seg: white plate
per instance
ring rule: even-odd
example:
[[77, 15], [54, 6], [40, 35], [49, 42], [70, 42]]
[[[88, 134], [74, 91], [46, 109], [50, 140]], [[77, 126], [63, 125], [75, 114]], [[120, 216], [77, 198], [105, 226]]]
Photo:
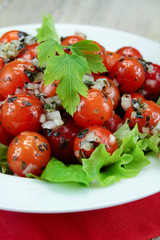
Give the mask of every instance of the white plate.
[[[23, 178], [0, 174], [0, 190], [1, 194], [0, 199], [0, 209], [23, 212], [50, 213], [56, 213], [73, 212], [90, 210], [104, 208], [114, 206], [143, 198], [160, 191], [160, 158], [159, 160], [154, 157], [150, 156], [151, 164], [144, 168], [137, 177], [129, 179], [125, 179], [106, 188], [100, 188], [96, 187], [84, 188], [77, 184], [72, 184], [50, 183], [33, 179]], [[84, 25], [62, 24], [57, 24], [57, 29], [60, 36], [72, 35], [75, 30], [79, 30], [87, 34], [88, 39], [92, 39], [97, 41], [106, 47], [106, 49], [114, 51], [123, 46], [132, 46], [138, 48], [145, 59], [160, 64], [160, 44], [150, 40], [129, 33], [98, 27]], [[27, 32], [32, 34], [36, 33], [35, 29], [39, 27], [39, 25], [23, 25], [0, 29], [0, 35], [6, 31], [16, 29]]]

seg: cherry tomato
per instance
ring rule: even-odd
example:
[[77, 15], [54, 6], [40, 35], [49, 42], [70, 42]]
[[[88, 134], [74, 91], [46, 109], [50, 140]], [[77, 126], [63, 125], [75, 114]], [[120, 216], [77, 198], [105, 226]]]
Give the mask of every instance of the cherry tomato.
[[106, 66], [106, 51], [104, 47], [97, 42], [95, 41], [92, 42], [94, 43], [101, 49], [96, 52], [95, 53], [95, 54], [99, 54], [101, 56], [103, 64]]
[[27, 173], [31, 173], [36, 175], [40, 175], [45, 168], [50, 159], [51, 153], [50, 146], [46, 138], [42, 136], [36, 132], [22, 132], [21, 134], [14, 138], [10, 145], [9, 146], [7, 156], [7, 161], [10, 169], [15, 173], [20, 176], [25, 177]]
[[7, 98], [2, 107], [1, 114], [1, 118], [3, 126], [4, 126], [9, 133], [15, 136], [19, 134], [24, 131], [40, 131], [41, 128], [40, 117], [43, 112], [43, 108], [41, 103], [39, 99], [32, 95], [19, 94], [21, 95], [12, 95], [14, 96]]
[[111, 99], [112, 100], [113, 108], [114, 110], [118, 105], [119, 101], [120, 93], [118, 88], [113, 81], [114, 80], [112, 80], [109, 78], [105, 76], [99, 76], [95, 77], [96, 82], [97, 81], [102, 79], [104, 81], [105, 85], [105, 88], [104, 86], [103, 91], [105, 91]]
[[121, 57], [118, 53], [113, 52], [109, 51], [106, 51], [106, 67], [108, 71], [109, 72], [110, 72], [112, 68], [115, 64]]
[[120, 55], [122, 57], [129, 57], [138, 58], [142, 58], [142, 56], [138, 50], [132, 47], [126, 47], [128, 46], [124, 47], [123, 47], [117, 50], [116, 53]]
[[0, 93], [3, 97], [7, 98], [9, 94], [10, 95], [14, 94], [17, 88], [23, 89], [25, 82], [29, 82], [33, 81], [34, 68], [33, 64], [27, 61], [18, 60], [14, 60], [6, 65], [5, 66], [0, 73]]
[[124, 117], [124, 121], [127, 121], [125, 120], [129, 119], [129, 125], [132, 129], [134, 127], [137, 122], [139, 130], [141, 132], [145, 132], [151, 134], [153, 134], [160, 130], [160, 106], [159, 106], [155, 103], [152, 101], [146, 101], [132, 100], [132, 106], [128, 108], [126, 112]]
[[82, 37], [78, 35], [73, 35], [71, 36], [61, 37], [61, 42], [62, 46], [66, 46], [71, 45], [77, 42], [84, 40], [85, 38]]
[[110, 131], [110, 132], [114, 133], [116, 131], [122, 126], [123, 122], [122, 118], [117, 114], [113, 111], [113, 113], [110, 119], [107, 121], [106, 122], [103, 127], [104, 127]]
[[145, 80], [140, 90], [139, 91], [146, 99], [151, 100], [155, 100], [158, 96], [159, 98], [160, 92], [160, 66], [156, 64], [150, 63], [146, 63], [145, 70]]
[[116, 62], [111, 71], [110, 75], [111, 79], [116, 79], [117, 81], [120, 85], [119, 87], [121, 92], [131, 93], [136, 91], [141, 87], [145, 80], [145, 73], [142, 64], [137, 61], [139, 60], [129, 57], [125, 57]]
[[2, 35], [0, 39], [0, 42], [7, 43], [9, 43], [14, 40], [18, 40], [22, 37], [24, 37], [28, 35], [27, 33], [21, 31], [15, 30], [11, 30], [13, 31], [9, 31]]
[[113, 110], [113, 105], [111, 100], [109, 96], [103, 91], [102, 91], [95, 89], [89, 89], [87, 97], [85, 98], [81, 96], [80, 97], [80, 103], [76, 111], [73, 116], [74, 121], [80, 126], [85, 128], [86, 127], [96, 125], [102, 125], [111, 117]]
[[106, 151], [110, 153], [111, 155], [117, 148], [117, 143], [116, 139], [112, 133], [108, 130], [102, 127], [98, 126], [93, 126], [89, 127], [80, 131], [77, 135], [74, 144], [74, 151], [75, 155], [80, 162], [81, 160], [81, 158], [89, 158], [92, 153], [98, 145], [103, 144], [105, 145], [106, 149]]
[[46, 86], [44, 86], [44, 82], [42, 80], [40, 87], [40, 92], [42, 93], [47, 97], [51, 97], [55, 95], [57, 95], [56, 91], [59, 81], [60, 80], [55, 80], [53, 83]]
[[7, 132], [3, 125], [2, 126], [1, 120], [0, 118], [0, 143], [1, 143], [8, 146], [9, 145], [13, 138], [13, 136]]
[[1, 56], [0, 59], [0, 71], [4, 68], [5, 64], [5, 62], [3, 58]]
[[36, 57], [37, 57], [37, 48], [39, 44], [37, 43], [29, 45], [28, 45], [23, 49], [21, 50], [18, 56], [18, 58], [23, 58], [27, 60], [31, 60]]
[[50, 144], [52, 153], [52, 156], [56, 157], [57, 159], [66, 163], [73, 163], [77, 161], [74, 155], [73, 148], [74, 141], [76, 136], [81, 129], [73, 120], [73, 118], [72, 118], [68, 116], [68, 117], [64, 119], [64, 125], [63, 125], [56, 131], [48, 130], [44, 130], [44, 135], [47, 139]]

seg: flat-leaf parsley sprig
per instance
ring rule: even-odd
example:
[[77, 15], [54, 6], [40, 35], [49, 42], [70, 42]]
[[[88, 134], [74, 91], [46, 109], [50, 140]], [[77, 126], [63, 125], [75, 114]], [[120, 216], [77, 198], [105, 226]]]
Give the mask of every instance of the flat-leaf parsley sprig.
[[[54, 82], [56, 80], [60, 80], [57, 89], [57, 93], [61, 100], [63, 106], [69, 114], [73, 115], [79, 105], [80, 99], [79, 95], [86, 97], [88, 89], [82, 80], [84, 75], [92, 72], [96, 73], [101, 72], [105, 72], [106, 69], [99, 54], [93, 54], [100, 50], [99, 46], [91, 40], [83, 40], [74, 44], [70, 46], [61, 46], [59, 38], [55, 28], [52, 16], [49, 13], [48, 16], [43, 15], [43, 22], [41, 28], [37, 29], [38, 33], [36, 37], [39, 43], [40, 43], [37, 49], [38, 51], [38, 60], [41, 67], [45, 65], [46, 67], [44, 73], [44, 84], [47, 85]], [[71, 50], [72, 54], [68, 54], [63, 50], [67, 47]]]

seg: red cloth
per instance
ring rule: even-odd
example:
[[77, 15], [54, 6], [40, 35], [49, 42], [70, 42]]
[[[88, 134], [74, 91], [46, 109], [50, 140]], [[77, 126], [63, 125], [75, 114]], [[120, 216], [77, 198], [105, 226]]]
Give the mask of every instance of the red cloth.
[[0, 211], [0, 240], [147, 240], [160, 235], [160, 192], [147, 198], [130, 203], [110, 208], [92, 211], [75, 213], [55, 214], [40, 214], [20, 213], [4, 211]]

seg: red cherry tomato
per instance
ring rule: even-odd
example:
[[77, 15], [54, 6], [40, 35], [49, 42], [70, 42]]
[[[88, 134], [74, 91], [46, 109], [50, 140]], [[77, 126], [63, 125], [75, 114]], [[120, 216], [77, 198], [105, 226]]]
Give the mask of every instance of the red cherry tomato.
[[20, 176], [26, 177], [26, 174], [31, 173], [36, 175], [40, 175], [45, 168], [50, 159], [51, 153], [50, 147], [48, 142], [45, 137], [42, 136], [36, 132], [24, 132], [19, 135], [13, 139], [13, 140], [9, 146], [7, 156], [7, 161], [10, 169], [15, 173]]
[[0, 71], [4, 68], [5, 64], [5, 62], [3, 58], [1, 56], [0, 59]]
[[66, 163], [73, 163], [77, 161], [77, 160], [74, 155], [73, 146], [75, 138], [78, 133], [81, 129], [73, 120], [73, 118], [69, 117], [68, 117], [64, 119], [64, 125], [61, 126], [57, 131], [47, 130], [44, 131], [44, 135], [47, 139], [50, 144], [52, 153], [52, 156], [56, 157], [57, 159]]
[[71, 35], [73, 36], [69, 36], [63, 37], [61, 38], [61, 42], [62, 46], [66, 46], [71, 45], [77, 42], [84, 40], [85, 38], [82, 37], [78, 35]]
[[81, 96], [80, 99], [80, 103], [76, 111], [73, 116], [74, 121], [80, 126], [85, 128], [86, 127], [96, 125], [102, 125], [111, 117], [113, 110], [113, 105], [111, 100], [109, 96], [103, 91], [102, 91], [95, 89], [89, 89], [87, 97], [85, 98]]
[[36, 57], [37, 57], [37, 48], [39, 44], [37, 43], [29, 45], [28, 45], [23, 49], [21, 50], [18, 56], [18, 58], [23, 58], [27, 60], [31, 60]]
[[3, 125], [2, 124], [0, 119], [0, 143], [1, 143], [8, 146], [12, 140], [13, 138], [13, 136], [7, 132]]
[[145, 70], [145, 80], [140, 90], [139, 91], [146, 99], [151, 100], [155, 100], [158, 96], [159, 98], [160, 92], [160, 66], [156, 64], [150, 63], [146, 63]]
[[141, 87], [144, 82], [145, 78], [145, 73], [142, 64], [138, 62], [138, 60], [133, 58], [125, 57], [116, 62], [111, 71], [110, 75], [111, 79], [116, 79], [117, 81], [120, 85], [119, 87], [121, 92], [131, 93], [136, 91]]
[[113, 113], [111, 117], [108, 121], [106, 121], [105, 125], [102, 127], [104, 127], [110, 131], [110, 132], [114, 133], [116, 131], [122, 126], [123, 122], [122, 118], [113, 111]]
[[106, 51], [104, 47], [97, 42], [95, 41], [92, 42], [94, 43], [101, 49], [99, 51], [95, 52], [95, 54], [99, 54], [101, 56], [103, 64], [106, 66]]
[[22, 89], [24, 86], [25, 82], [29, 82], [33, 81], [33, 73], [35, 68], [34, 68], [33, 64], [27, 61], [18, 60], [14, 60], [6, 65], [5, 66], [0, 73], [0, 93], [3, 97], [7, 98], [9, 94], [10, 95], [15, 94], [16, 89], [18, 88]]
[[56, 91], [59, 81], [60, 80], [55, 80], [54, 83], [50, 84], [46, 86], [44, 86], [44, 82], [41, 82], [40, 88], [40, 92], [42, 93], [47, 97], [51, 97], [55, 95], [57, 95]]
[[122, 57], [129, 57], [138, 58], [142, 58], [142, 56], [138, 50], [132, 47], [126, 47], [128, 46], [124, 47], [123, 47], [117, 50], [116, 53], [120, 55]]
[[1, 112], [2, 123], [3, 125], [9, 133], [15, 136], [19, 134], [24, 131], [40, 131], [41, 128], [40, 117], [43, 112], [43, 108], [41, 103], [39, 99], [37, 97], [30, 95], [21, 94], [19, 95], [14, 95], [6, 100], [3, 105]]
[[13, 31], [9, 31], [2, 35], [0, 39], [0, 42], [7, 43], [8, 43], [14, 40], [19, 40], [19, 38], [27, 36], [28, 34], [24, 32], [16, 30], [11, 30]]
[[113, 52], [109, 51], [106, 51], [106, 67], [108, 71], [109, 72], [110, 72], [112, 68], [115, 64], [121, 57], [118, 53]]
[[101, 79], [104, 81], [105, 85], [105, 88], [104, 86], [103, 91], [105, 91], [111, 99], [112, 100], [113, 108], [113, 109], [117, 109], [116, 108], [118, 105], [119, 101], [120, 93], [118, 88], [113, 81], [114, 80], [112, 80], [109, 78], [105, 76], [99, 76], [95, 77], [96, 82], [97, 81]]
[[88, 128], [87, 128], [80, 131], [76, 137], [74, 144], [74, 151], [75, 155], [80, 162], [81, 160], [81, 158], [89, 158], [92, 153], [98, 145], [103, 144], [105, 145], [106, 149], [106, 151], [110, 153], [111, 155], [117, 148], [117, 143], [116, 139], [110, 131], [102, 127], [98, 126], [93, 126]]
[[160, 127], [160, 106], [159, 106], [155, 103], [152, 101], [141, 101], [137, 100], [133, 101], [132, 99], [132, 106], [128, 108], [126, 112], [124, 117], [124, 121], [127, 121], [125, 120], [129, 119], [129, 125], [132, 129], [137, 123], [140, 132], [145, 132], [151, 134], [153, 134], [159, 131]]

